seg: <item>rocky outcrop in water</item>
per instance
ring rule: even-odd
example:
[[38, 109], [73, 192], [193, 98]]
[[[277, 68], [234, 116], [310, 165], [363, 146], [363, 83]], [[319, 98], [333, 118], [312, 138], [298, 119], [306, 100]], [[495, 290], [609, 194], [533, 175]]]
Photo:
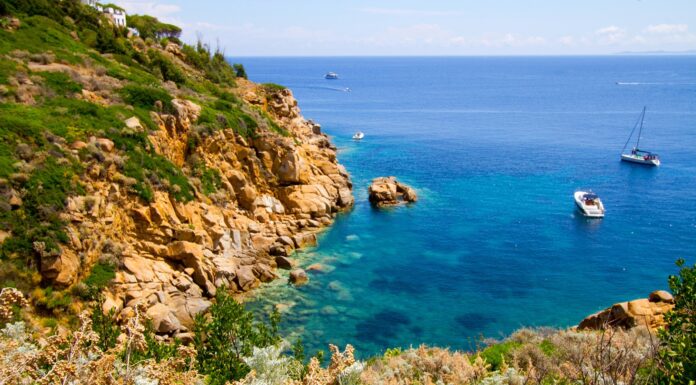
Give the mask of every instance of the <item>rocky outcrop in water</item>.
[[606, 309], [585, 318], [578, 326], [579, 329], [588, 329], [599, 330], [609, 327], [613, 327], [632, 328], [638, 326], [646, 326], [652, 330], [665, 326], [664, 315], [674, 307], [674, 300], [671, 294], [665, 291], [655, 291], [646, 299], [638, 299], [631, 301], [618, 303]]
[[418, 197], [414, 189], [404, 184], [397, 181], [395, 177], [391, 176], [392, 177], [382, 177], [374, 179], [368, 189], [369, 197], [370, 202], [378, 207], [389, 206], [393, 206], [405, 203], [412, 203], [417, 201]]

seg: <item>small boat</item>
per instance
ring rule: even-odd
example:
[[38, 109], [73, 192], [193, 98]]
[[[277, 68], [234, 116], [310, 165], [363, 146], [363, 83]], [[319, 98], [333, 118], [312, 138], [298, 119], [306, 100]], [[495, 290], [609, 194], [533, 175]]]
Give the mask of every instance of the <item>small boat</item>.
[[[643, 126], [643, 122], [645, 115], [646, 107], [644, 107], [639, 119], [636, 123], [621, 153], [621, 160], [623, 161], [640, 164], [651, 166], [659, 166], [661, 162], [658, 155], [649, 151], [640, 150], [639, 147]], [[625, 153], [626, 148], [631, 140], [637, 126], [640, 126], [636, 144], [629, 153]]]
[[359, 140], [363, 139], [365, 135], [364, 134], [364, 133], [359, 131], [355, 133], [352, 138], [354, 140]]
[[605, 209], [598, 195], [590, 191], [575, 191], [574, 196], [575, 202], [578, 208], [583, 214], [585, 216], [591, 218], [603, 218], [605, 214]]
[[329, 72], [325, 75], [325, 79], [333, 80], [338, 79], [338, 74], [334, 72]]

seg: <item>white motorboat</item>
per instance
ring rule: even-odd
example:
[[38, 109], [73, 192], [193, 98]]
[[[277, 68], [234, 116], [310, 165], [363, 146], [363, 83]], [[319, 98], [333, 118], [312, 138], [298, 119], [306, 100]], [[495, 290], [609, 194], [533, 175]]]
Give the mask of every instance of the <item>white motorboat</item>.
[[355, 133], [352, 138], [354, 140], [359, 140], [363, 139], [365, 135], [364, 134], [364, 133], [359, 131]]
[[[639, 120], [635, 125], [621, 153], [621, 160], [623, 161], [640, 164], [651, 166], [659, 166], [661, 162], [659, 156], [649, 151], [640, 150], [639, 147], [643, 126], [643, 122], [645, 115], [646, 107], [644, 107]], [[636, 144], [629, 153], [624, 153], [625, 150], [639, 124], [640, 126]]]
[[334, 72], [329, 72], [325, 75], [325, 79], [332, 80], [338, 79], [338, 74]]
[[578, 208], [583, 214], [585, 216], [591, 218], [603, 218], [605, 215], [605, 209], [603, 204], [597, 194], [590, 191], [575, 191], [574, 196], [575, 202]]

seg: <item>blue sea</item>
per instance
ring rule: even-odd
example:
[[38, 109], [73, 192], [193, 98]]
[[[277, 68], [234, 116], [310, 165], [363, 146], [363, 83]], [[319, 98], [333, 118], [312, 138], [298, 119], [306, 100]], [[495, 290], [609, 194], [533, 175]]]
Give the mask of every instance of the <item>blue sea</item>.
[[[250, 306], [260, 312], [279, 302], [283, 304], [283, 332], [291, 339], [302, 337], [308, 354], [332, 344], [353, 344], [363, 358], [391, 347], [425, 344], [470, 350], [482, 338], [502, 338], [518, 328], [528, 326], [566, 327], [578, 324], [585, 316], [620, 301], [645, 297], [653, 290], [667, 288], [667, 276], [676, 272], [675, 259], [684, 258], [692, 264], [696, 258], [696, 56], [616, 56], [596, 57], [279, 58], [241, 58], [252, 81], [282, 83], [293, 90], [305, 117], [317, 120], [339, 148], [338, 159], [352, 175], [356, 203], [353, 210], [338, 217], [334, 225], [320, 236], [319, 246], [296, 255], [302, 267], [320, 263], [322, 271], [310, 271], [310, 284], [295, 289], [282, 278], [260, 289]], [[421, 200], [414, 205], [381, 210], [370, 207], [366, 190], [372, 178], [392, 175], [416, 188]], [[641, 147], [660, 153], [663, 164], [658, 169], [619, 162], [619, 154], [643, 107], [647, 106]], [[604, 220], [587, 220], [575, 210], [572, 195], [579, 187], [599, 193], [608, 211]], [[362, 142], [350, 140], [356, 130], [366, 133]], [[327, 71], [338, 72], [340, 80], [324, 80]]]

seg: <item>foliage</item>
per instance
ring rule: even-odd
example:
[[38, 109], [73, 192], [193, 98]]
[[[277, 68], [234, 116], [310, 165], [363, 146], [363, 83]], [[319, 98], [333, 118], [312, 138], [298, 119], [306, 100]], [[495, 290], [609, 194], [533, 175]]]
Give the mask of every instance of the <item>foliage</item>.
[[182, 52], [185, 56], [185, 61], [190, 65], [200, 70], [205, 73], [207, 79], [217, 84], [224, 84], [232, 87], [235, 83], [235, 78], [238, 77], [239, 71], [231, 66], [226, 60], [223, 52], [218, 48], [213, 52], [208, 45], [203, 43], [199, 40], [195, 46], [185, 45], [182, 48]]
[[3, 258], [18, 258], [26, 265], [31, 266], [36, 264], [36, 259], [59, 251], [59, 244], [67, 242], [68, 238], [63, 229], [64, 223], [59, 214], [64, 207], [67, 196], [78, 192], [82, 192], [82, 188], [76, 178], [79, 168], [77, 164], [68, 162], [60, 162], [53, 157], [49, 157], [27, 179], [25, 183], [17, 182], [25, 192], [22, 205], [19, 209], [0, 213], [0, 227], [5, 230], [12, 230], [12, 236], [3, 242], [0, 250]]
[[238, 63], [234, 63], [236, 64], [233, 64], [233, 68], [237, 77], [247, 79], [247, 74], [245, 69], [243, 65]]
[[161, 22], [157, 18], [147, 15], [127, 15], [127, 24], [131, 27], [137, 29], [140, 37], [144, 39], [150, 38], [158, 40], [164, 38], [179, 37], [182, 31], [178, 26]]
[[106, 314], [102, 308], [104, 302], [103, 297], [100, 296], [91, 312], [92, 330], [99, 336], [97, 344], [102, 351], [106, 351], [116, 346], [118, 337], [120, 334], [120, 329], [117, 322], [115, 309], [110, 309]]
[[286, 87], [278, 84], [272, 83], [264, 83], [260, 85], [266, 92], [271, 93], [277, 92], [280, 91], [287, 89]]
[[200, 178], [201, 183], [201, 187], [204, 194], [210, 195], [216, 192], [222, 185], [222, 176], [219, 170], [215, 168], [211, 168], [206, 166], [203, 162], [198, 162], [194, 167], [194, 175]]
[[136, 148], [135, 150], [130, 152], [123, 171], [125, 175], [135, 179], [137, 183], [133, 187], [136, 193], [146, 201], [151, 202], [154, 198], [154, 189], [159, 188], [164, 189], [173, 195], [176, 200], [186, 202], [194, 199], [194, 192], [187, 177], [180, 168], [175, 165], [162, 155]]
[[210, 308], [209, 317], [198, 315], [195, 320], [194, 333], [194, 345], [198, 353], [197, 357], [199, 372], [209, 376], [210, 385], [223, 385], [229, 381], [243, 378], [250, 370], [244, 358], [252, 355], [254, 347], [263, 348], [277, 344], [280, 340], [278, 333], [279, 314], [275, 313], [269, 317], [269, 322], [255, 320], [253, 314], [247, 311], [228, 294], [224, 287], [217, 290], [216, 301]]
[[120, 92], [126, 102], [136, 107], [140, 107], [149, 110], [154, 110], [156, 102], [161, 102], [164, 110], [168, 112], [172, 110], [171, 102], [173, 98], [166, 90], [159, 88], [134, 84], [130, 84], [120, 89]]
[[82, 85], [74, 81], [66, 74], [62, 72], [40, 72], [39, 75], [44, 78], [45, 84], [59, 96], [71, 96], [76, 93], [82, 91]]
[[178, 84], [182, 84], [187, 80], [181, 70], [168, 59], [165, 55], [158, 51], [154, 50], [150, 50], [148, 54], [150, 61], [150, 66], [156, 74], [161, 74], [163, 81], [172, 81]]
[[112, 264], [100, 262], [93, 266], [90, 273], [83, 282], [87, 286], [89, 295], [92, 297], [98, 296], [102, 289], [106, 288], [115, 277], [115, 268]]
[[693, 384], [696, 380], [696, 265], [690, 267], [686, 265], [684, 259], [679, 259], [676, 264], [680, 268], [679, 275], [673, 275], [669, 277], [669, 285], [675, 299], [675, 308], [664, 316], [668, 327], [661, 331], [659, 335], [663, 346], [659, 353], [658, 365], [660, 370], [659, 377], [660, 383], [669, 384]]

